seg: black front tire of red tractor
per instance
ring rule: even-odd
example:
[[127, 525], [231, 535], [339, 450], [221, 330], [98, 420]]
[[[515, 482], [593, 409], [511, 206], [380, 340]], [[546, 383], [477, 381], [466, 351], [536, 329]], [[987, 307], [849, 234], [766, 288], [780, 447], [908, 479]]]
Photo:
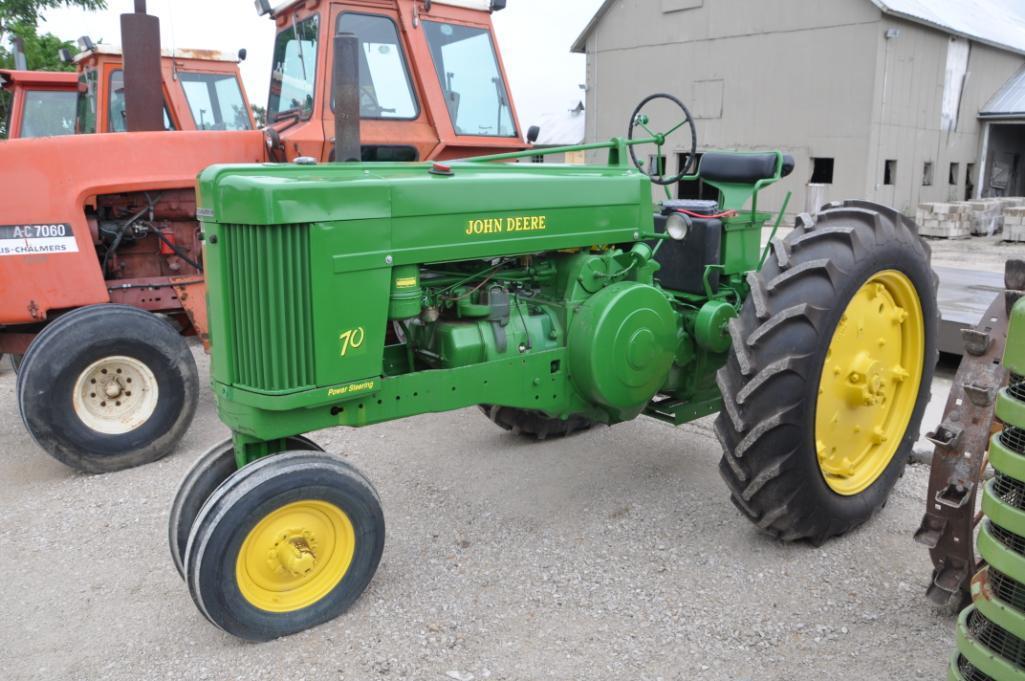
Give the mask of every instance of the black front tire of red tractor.
[[491, 405], [479, 405], [480, 410], [493, 422], [503, 429], [534, 440], [541, 441], [551, 438], [561, 438], [590, 429], [596, 422], [581, 416], [572, 416], [565, 420], [550, 417], [538, 411]]
[[198, 371], [188, 345], [170, 323], [155, 315], [130, 306], [109, 304], [81, 308], [60, 317], [41, 331], [29, 346], [19, 369], [16, 392], [22, 419], [36, 443], [50, 455], [70, 467], [89, 473], [103, 473], [125, 469], [158, 460], [173, 451], [192, 421], [198, 400]]
[[[238, 470], [231, 437], [210, 448], [195, 461], [180, 483], [170, 510], [168, 524], [169, 547], [174, 565], [180, 576], [184, 579], [184, 557], [190, 532], [195, 520], [206, 501], [220, 485]], [[324, 451], [321, 447], [304, 436], [287, 437], [286, 449], [290, 451]]]
[[[879, 205], [853, 201], [831, 204], [816, 216], [801, 215], [792, 234], [772, 242], [772, 253], [760, 272], [748, 275], [751, 292], [740, 314], [729, 326], [733, 344], [728, 361], [717, 377], [725, 405], [714, 426], [724, 452], [719, 468], [737, 508], [764, 532], [786, 541], [807, 539], [816, 545], [861, 525], [884, 505], [896, 481], [903, 473], [911, 447], [917, 438], [938, 354], [936, 340], [938, 313], [935, 297], [937, 279], [930, 266], [930, 248], [918, 236], [916, 224], [896, 211]], [[890, 460], [879, 459], [877, 476], [863, 488], [838, 493], [821, 464], [822, 441], [817, 439], [816, 411], [823, 388], [820, 384], [832, 341], [853, 297], [880, 273], [897, 271], [910, 282], [921, 303], [922, 353], [911, 353], [921, 359], [921, 381], [917, 392], [907, 392], [908, 404], [914, 404], [907, 419], [892, 419], [899, 442]], [[867, 347], [877, 339], [858, 340]], [[835, 357], [832, 372], [840, 370]]]

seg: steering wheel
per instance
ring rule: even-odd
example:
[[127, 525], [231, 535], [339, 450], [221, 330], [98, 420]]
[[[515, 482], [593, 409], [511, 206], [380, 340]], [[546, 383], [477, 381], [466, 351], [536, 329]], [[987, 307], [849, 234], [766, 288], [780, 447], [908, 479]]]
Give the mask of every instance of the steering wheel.
[[[666, 178], [657, 166], [647, 171], [644, 165], [637, 157], [635, 148], [639, 145], [629, 144], [629, 153], [635, 166], [649, 177], [654, 184], [665, 186], [677, 183], [689, 172], [697, 157], [697, 135], [694, 120], [686, 106], [677, 98], [668, 94], [658, 93], [649, 96], [642, 101], [632, 113], [627, 140], [631, 142], [635, 139], [634, 134], [639, 126], [649, 137], [654, 138], [657, 149], [656, 159], [662, 158], [662, 149], [668, 137], [685, 125], [689, 126], [691, 142], [690, 150], [686, 155], [685, 162], [681, 162], [681, 169], [677, 175]], [[664, 133], [656, 133], [651, 131], [648, 126], [650, 118], [642, 112], [651, 101], [665, 99], [679, 107], [684, 115], [685, 119]]]

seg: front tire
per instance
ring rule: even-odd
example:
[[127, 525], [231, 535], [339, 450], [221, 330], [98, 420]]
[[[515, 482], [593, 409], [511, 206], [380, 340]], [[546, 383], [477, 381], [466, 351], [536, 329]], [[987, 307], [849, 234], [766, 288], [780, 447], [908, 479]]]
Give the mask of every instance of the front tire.
[[341, 458], [323, 453], [289, 452], [266, 457], [239, 470], [215, 490], [203, 507], [191, 530], [185, 560], [186, 580], [195, 604], [209, 621], [234, 636], [253, 641], [265, 641], [296, 633], [328, 621], [344, 613], [366, 589], [378, 566], [384, 546], [385, 526], [379, 496], [366, 478]]
[[19, 408], [26, 427], [38, 445], [52, 456], [70, 467], [89, 473], [112, 472], [158, 460], [172, 451], [192, 421], [198, 399], [198, 377], [195, 361], [185, 341], [169, 323], [155, 315], [133, 307], [110, 304], [78, 309], [59, 318], [35, 337], [20, 366], [17, 381]]
[[[209, 449], [195, 461], [180, 483], [170, 510], [168, 524], [168, 539], [172, 560], [179, 575], [184, 579], [184, 557], [191, 528], [203, 505], [216, 489], [237, 470], [232, 438], [228, 438]], [[324, 451], [317, 444], [303, 436], [286, 437], [286, 449], [290, 451]]]
[[930, 268], [930, 255], [913, 222], [891, 209], [862, 202], [833, 203], [817, 216], [800, 215], [795, 230], [784, 239], [773, 240], [771, 255], [761, 272], [749, 274], [751, 291], [739, 317], [731, 322], [732, 349], [726, 366], [716, 376], [725, 405], [714, 426], [724, 450], [720, 470], [737, 508], [764, 531], [783, 540], [807, 539], [817, 544], [859, 526], [884, 505], [897, 479], [902, 475], [911, 446], [917, 438], [937, 357], [936, 278]]

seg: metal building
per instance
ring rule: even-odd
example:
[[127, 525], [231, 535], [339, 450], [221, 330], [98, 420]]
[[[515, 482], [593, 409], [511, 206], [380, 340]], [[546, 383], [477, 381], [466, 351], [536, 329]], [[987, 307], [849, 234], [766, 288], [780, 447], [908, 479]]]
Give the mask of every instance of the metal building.
[[[775, 192], [795, 191], [791, 213], [808, 206], [808, 183], [822, 183], [823, 200], [858, 197], [892, 205], [912, 215], [920, 202], [957, 200], [992, 195], [1025, 194], [1025, 2], [1021, 0], [606, 0], [572, 48], [587, 55], [587, 139], [591, 141], [624, 134], [633, 105], [652, 92], [672, 92], [688, 103], [697, 122], [700, 149], [783, 149], [797, 156], [799, 181], [783, 183]], [[694, 196], [708, 189], [684, 183], [677, 189], [682, 196]], [[678, 168], [680, 147], [667, 161], [670, 172]]]

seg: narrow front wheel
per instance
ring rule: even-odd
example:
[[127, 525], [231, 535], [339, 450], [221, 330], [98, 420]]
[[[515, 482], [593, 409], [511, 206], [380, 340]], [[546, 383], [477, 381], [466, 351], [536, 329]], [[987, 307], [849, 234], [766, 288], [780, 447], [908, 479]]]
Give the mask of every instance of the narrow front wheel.
[[289, 452], [264, 458], [235, 472], [211, 494], [192, 526], [185, 557], [186, 580], [194, 601], [207, 619], [225, 631], [246, 640], [264, 641], [296, 633], [328, 621], [344, 613], [366, 589], [377, 569], [383, 551], [385, 532], [384, 518], [377, 493], [365, 477], [339, 457], [317, 452]]
[[[237, 469], [232, 439], [228, 438], [213, 446], [198, 458], [186, 474], [179, 486], [171, 507], [168, 524], [169, 545], [173, 563], [180, 576], [185, 579], [183, 558], [192, 526], [202, 507], [217, 487], [231, 476]], [[291, 451], [324, 451], [317, 444], [302, 435], [286, 438], [287, 449]]]

